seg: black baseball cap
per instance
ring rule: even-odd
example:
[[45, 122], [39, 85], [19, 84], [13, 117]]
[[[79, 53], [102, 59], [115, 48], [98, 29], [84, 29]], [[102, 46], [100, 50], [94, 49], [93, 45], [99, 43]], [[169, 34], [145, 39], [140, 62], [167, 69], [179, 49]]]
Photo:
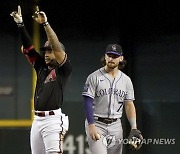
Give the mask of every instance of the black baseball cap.
[[106, 54], [112, 54], [120, 56], [124, 55], [123, 54], [123, 52], [121, 46], [117, 44], [109, 44], [106, 48]]
[[[43, 48], [42, 46], [40, 49], [42, 51], [52, 51], [51, 45], [50, 45], [49, 41], [46, 41]], [[60, 42], [62, 48], [65, 52], [65, 46]]]
[[40, 49], [42, 51], [52, 51], [52, 49], [49, 43], [49, 41], [46, 41], [43, 48], [42, 46]]

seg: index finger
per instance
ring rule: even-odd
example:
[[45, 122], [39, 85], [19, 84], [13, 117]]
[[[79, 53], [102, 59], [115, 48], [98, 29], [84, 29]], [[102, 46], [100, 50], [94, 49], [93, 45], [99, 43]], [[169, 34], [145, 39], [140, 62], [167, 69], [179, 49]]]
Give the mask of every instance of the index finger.
[[22, 13], [21, 15], [21, 8], [19, 4], [18, 7], [18, 13], [21, 17]]
[[39, 12], [39, 8], [40, 7], [36, 6], [36, 11]]

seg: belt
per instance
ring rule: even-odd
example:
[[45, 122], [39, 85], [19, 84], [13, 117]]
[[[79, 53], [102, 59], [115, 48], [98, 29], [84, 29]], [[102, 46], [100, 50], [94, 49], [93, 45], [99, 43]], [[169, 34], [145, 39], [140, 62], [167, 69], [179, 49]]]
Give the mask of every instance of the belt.
[[103, 122], [103, 123], [107, 124], [111, 124], [113, 122], [117, 121], [117, 118], [107, 118], [97, 117], [97, 121]]
[[54, 111], [39, 111], [41, 112], [38, 111], [33, 112], [35, 113], [35, 115], [42, 117], [48, 116], [51, 115], [55, 115]]

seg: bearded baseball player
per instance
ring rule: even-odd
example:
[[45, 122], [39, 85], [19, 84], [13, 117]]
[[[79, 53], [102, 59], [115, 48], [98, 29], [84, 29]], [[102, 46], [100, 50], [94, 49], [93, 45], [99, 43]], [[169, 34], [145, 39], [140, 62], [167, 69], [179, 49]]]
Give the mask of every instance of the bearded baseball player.
[[43, 26], [45, 31], [47, 35], [47, 41], [41, 49], [44, 53], [42, 57], [38, 52], [37, 52], [32, 44], [32, 40], [28, 34], [24, 25], [21, 13], [21, 9], [18, 5], [18, 11], [13, 11], [11, 14], [17, 24], [21, 38], [23, 49], [22, 49], [24, 54], [27, 58], [34, 68], [36, 72], [37, 78], [36, 86], [34, 98], [34, 120], [32, 124], [30, 138], [31, 148], [32, 154], [63, 154], [63, 141], [65, 133], [68, 131], [69, 122], [68, 120], [68, 116], [62, 113], [61, 109], [63, 102], [63, 91], [71, 73], [71, 65], [66, 53], [63, 45], [59, 42], [58, 38], [48, 22], [46, 15], [43, 11], [39, 11], [38, 7], [33, 17], [35, 21]]
[[137, 128], [136, 119], [136, 112], [134, 104], [134, 91], [132, 82], [130, 78], [125, 74], [121, 71], [124, 67], [126, 63], [121, 46], [117, 44], [109, 44], [106, 49], [105, 55], [103, 56], [101, 60], [103, 67], [90, 74], [87, 79], [85, 84], [84, 89], [82, 94], [84, 99], [84, 110], [86, 117], [85, 125], [88, 142], [90, 150], [93, 154], [122, 154], [122, 149], [123, 145], [122, 141], [123, 137], [123, 131], [121, 123], [121, 119], [123, 110], [123, 107], [125, 107], [125, 111], [129, 122], [131, 127], [131, 131], [129, 137], [128, 137], [131, 150], [138, 150], [142, 145], [140, 141], [143, 139], [141, 133]]

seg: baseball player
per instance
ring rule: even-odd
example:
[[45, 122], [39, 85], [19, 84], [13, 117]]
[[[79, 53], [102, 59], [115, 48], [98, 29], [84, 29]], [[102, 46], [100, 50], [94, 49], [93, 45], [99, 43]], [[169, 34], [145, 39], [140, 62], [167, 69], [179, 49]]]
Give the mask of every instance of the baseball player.
[[66, 53], [63, 45], [59, 42], [58, 38], [48, 22], [46, 15], [43, 11], [39, 11], [38, 7], [33, 17], [35, 21], [43, 26], [45, 31], [47, 35], [47, 41], [41, 49], [44, 53], [42, 57], [38, 52], [37, 52], [32, 44], [32, 40], [28, 34], [24, 25], [21, 13], [21, 9], [18, 5], [18, 11], [13, 11], [11, 14], [17, 24], [21, 38], [22, 43], [23, 47], [23, 53], [27, 58], [34, 68], [36, 72], [37, 78], [35, 93], [34, 98], [34, 120], [32, 124], [30, 138], [31, 148], [32, 154], [63, 154], [63, 141], [65, 133], [68, 131], [68, 124], [69, 126], [68, 116], [62, 113], [61, 109], [63, 101], [63, 91], [71, 73], [71, 65]]
[[[125, 107], [125, 111], [131, 127], [131, 131], [129, 137], [129, 141], [135, 138], [136, 139], [142, 139], [141, 132], [137, 129], [136, 118], [136, 112], [134, 104], [134, 92], [133, 85], [130, 78], [120, 70], [125, 66], [126, 62], [123, 56], [123, 52], [121, 46], [117, 44], [109, 44], [106, 49], [106, 53], [101, 60], [103, 67], [90, 74], [87, 79], [82, 94], [84, 98], [84, 111], [86, 116], [85, 127], [88, 140], [89, 147], [92, 153], [93, 154], [122, 154], [122, 150], [123, 142], [122, 143], [123, 135], [123, 131], [121, 123], [121, 118], [123, 110], [123, 107]], [[132, 142], [130, 143], [132, 149], [136, 150], [140, 148], [141, 144], [136, 140], [136, 143]]]

